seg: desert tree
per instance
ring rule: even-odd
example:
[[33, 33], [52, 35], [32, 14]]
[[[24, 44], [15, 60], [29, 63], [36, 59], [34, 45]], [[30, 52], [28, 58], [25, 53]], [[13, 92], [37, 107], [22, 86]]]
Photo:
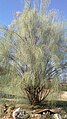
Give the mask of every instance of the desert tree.
[[[32, 8], [31, 9], [31, 4], [29, 0], [25, 0], [25, 7], [23, 12], [17, 15], [15, 20], [13, 20], [11, 24], [8, 28], [4, 27], [0, 27], [1, 31], [3, 34], [1, 35], [0, 46], [1, 47], [0, 54], [0, 59], [2, 59], [0, 63], [1, 65], [5, 67], [9, 65], [10, 67], [10, 69], [8, 73], [7, 74], [10, 72], [16, 72], [16, 73], [12, 73], [11, 76], [15, 75], [15, 77], [17, 73], [21, 79], [21, 83], [20, 86], [22, 90], [23, 91], [24, 91], [30, 103], [34, 105], [39, 104], [41, 104], [48, 96], [48, 95], [58, 91], [59, 87], [59, 76], [63, 67], [64, 68], [66, 67], [66, 63], [65, 65], [61, 65], [61, 60], [65, 59], [64, 58], [64, 53], [61, 52], [61, 44], [60, 46], [61, 40], [63, 43], [65, 38], [64, 33], [64, 24], [63, 22], [58, 20], [57, 14], [56, 11], [52, 10], [48, 12], [45, 12], [48, 5], [48, 2], [43, 0], [41, 0], [40, 7], [40, 8], [37, 12], [36, 7]], [[6, 61], [6, 65], [4, 65], [5, 63]]]

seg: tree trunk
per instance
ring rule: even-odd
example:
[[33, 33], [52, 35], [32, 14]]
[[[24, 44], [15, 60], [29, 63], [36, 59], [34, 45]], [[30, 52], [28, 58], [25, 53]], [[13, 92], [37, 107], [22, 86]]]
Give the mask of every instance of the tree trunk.
[[50, 91], [49, 89], [43, 89], [39, 90], [41, 89], [36, 90], [35, 89], [33, 93], [31, 90], [27, 89], [25, 89], [27, 96], [31, 105], [37, 105], [41, 104], [42, 101], [45, 100], [45, 99], [48, 95]]

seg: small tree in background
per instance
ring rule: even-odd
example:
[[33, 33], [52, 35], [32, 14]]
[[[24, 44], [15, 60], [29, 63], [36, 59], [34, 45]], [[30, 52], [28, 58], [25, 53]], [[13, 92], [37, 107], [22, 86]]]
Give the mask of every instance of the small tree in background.
[[48, 5], [48, 2], [43, 0], [41, 0], [40, 7], [41, 8], [37, 10], [36, 4], [33, 5], [36, 7], [32, 8], [31, 9], [31, 4], [29, 0], [27, 0], [25, 6], [24, 11], [21, 13], [17, 12], [16, 14], [16, 18], [9, 27], [10, 28], [2, 28], [1, 26], [1, 31], [3, 31], [2, 37], [0, 41], [0, 45], [1, 49], [0, 53], [1, 55], [0, 57], [1, 61], [1, 65], [5, 67], [9, 65], [10, 67], [9, 73], [14, 71], [15, 73], [12, 73], [11, 76], [15, 75], [16, 76], [16, 73], [21, 77], [21, 83], [20, 88], [21, 86], [22, 91], [25, 91], [25, 94], [29, 100], [30, 104], [36, 105], [37, 104], [41, 104], [46, 99], [48, 95], [58, 91], [59, 87], [59, 73], [60, 73], [62, 68], [61, 64], [61, 60], [63, 60], [64, 56], [64, 52], [62, 55], [61, 48], [61, 41], [64, 42], [64, 27], [63, 22], [62, 22], [58, 20], [56, 11], [49, 11], [48, 13], [46, 9]]

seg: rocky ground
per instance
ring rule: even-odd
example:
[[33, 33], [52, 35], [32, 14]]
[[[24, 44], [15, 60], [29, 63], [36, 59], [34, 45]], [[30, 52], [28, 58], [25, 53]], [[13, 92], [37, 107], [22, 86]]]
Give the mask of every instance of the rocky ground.
[[[12, 115], [15, 110], [20, 107], [21, 107], [21, 111], [22, 110], [20, 114], [20, 118], [16, 118], [19, 119], [54, 119], [53, 116], [54, 114], [59, 113], [61, 115], [62, 119], [67, 119], [67, 113], [61, 108], [47, 109], [36, 109], [32, 110], [28, 109], [29, 110], [24, 110], [23, 108], [24, 104], [23, 106], [21, 105], [16, 105], [16, 107], [13, 105], [7, 105], [7, 111], [4, 107], [4, 105], [0, 105], [0, 108], [2, 112], [3, 113], [1, 118], [0, 119], [13, 119]], [[27, 104], [27, 106], [28, 106], [28, 105]]]
[[[53, 117], [54, 113], [59, 113], [60, 114], [62, 119], [67, 119], [67, 113], [65, 109], [64, 111], [63, 107], [61, 108], [46, 109], [46, 107], [42, 108], [44, 109], [40, 108], [37, 108], [37, 107], [34, 109], [32, 109], [33, 107], [29, 105], [25, 104], [26, 105], [18, 104], [14, 105], [12, 104], [8, 104], [10, 105], [6, 104], [7, 108], [6, 106], [7, 109], [5, 109], [5, 105], [1, 104], [0, 107], [0, 119], [13, 119], [12, 115], [15, 110], [20, 107], [22, 109], [21, 116], [22, 117], [16, 119], [54, 119]], [[67, 101], [67, 92], [63, 92], [60, 96], [60, 99], [64, 101]], [[26, 118], [26, 115], [25, 114], [27, 114], [28, 118]], [[24, 118], [23, 116], [24, 115]]]

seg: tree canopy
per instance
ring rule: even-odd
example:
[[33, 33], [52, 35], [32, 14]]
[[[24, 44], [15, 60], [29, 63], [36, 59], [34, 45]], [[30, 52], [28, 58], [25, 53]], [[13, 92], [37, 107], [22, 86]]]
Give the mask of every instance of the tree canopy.
[[[66, 37], [65, 36], [64, 22], [59, 20], [58, 19], [57, 13], [55, 10], [51, 10], [46, 12], [46, 9], [48, 5], [47, 1], [41, 0], [40, 7], [40, 8], [38, 11], [35, 3], [34, 5], [34, 8], [31, 8], [31, 4], [29, 0], [25, 0], [25, 2], [26, 2], [24, 11], [21, 13], [17, 12], [16, 14], [16, 18], [11, 24], [8, 28], [4, 27], [0, 27], [1, 31], [0, 46], [0, 66], [2, 67], [0, 71], [2, 75], [2, 72], [5, 72], [4, 75], [6, 74], [8, 75], [10, 73], [10, 75], [15, 77], [19, 75], [20, 78], [22, 78], [20, 88], [21, 86], [22, 91], [24, 90], [31, 104], [35, 104], [43, 102], [44, 100], [48, 95], [49, 94], [58, 91], [59, 87], [59, 79], [60, 73], [61, 73], [63, 68], [66, 68], [66, 61], [65, 64], [60, 63], [65, 59], [64, 58], [65, 53], [63, 51], [63, 45]], [[9, 72], [13, 72], [14, 73], [11, 73]], [[6, 69], [6, 73], [5, 71]]]

